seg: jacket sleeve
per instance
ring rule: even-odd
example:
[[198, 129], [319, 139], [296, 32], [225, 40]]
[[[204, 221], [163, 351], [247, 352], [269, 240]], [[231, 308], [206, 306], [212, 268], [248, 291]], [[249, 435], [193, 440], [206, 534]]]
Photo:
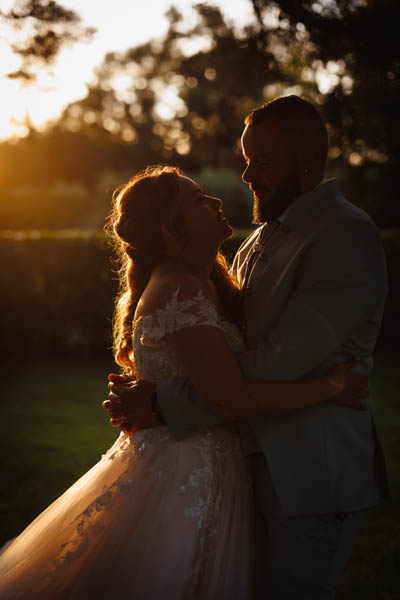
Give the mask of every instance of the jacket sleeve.
[[158, 384], [157, 388], [158, 400], [160, 407], [172, 436], [179, 440], [191, 437], [200, 431], [211, 427], [221, 422], [221, 419], [214, 414], [206, 401], [188, 379], [176, 377], [169, 381]]
[[[357, 326], [365, 320], [378, 305], [384, 301], [387, 291], [385, 260], [378, 232], [373, 224], [366, 220], [349, 220], [332, 225], [316, 238], [305, 253], [299, 270], [297, 286], [275, 325], [255, 348], [238, 355], [245, 377], [249, 379], [282, 380], [302, 378], [336, 352]], [[191, 436], [199, 430], [215, 425], [220, 422], [188, 380], [176, 379], [158, 386], [159, 401], [172, 435], [179, 439]]]

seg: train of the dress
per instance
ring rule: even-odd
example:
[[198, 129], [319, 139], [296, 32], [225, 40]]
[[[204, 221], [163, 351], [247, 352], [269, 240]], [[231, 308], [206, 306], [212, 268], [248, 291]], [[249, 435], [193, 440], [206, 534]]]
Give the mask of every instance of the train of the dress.
[[186, 599], [244, 599], [249, 597], [252, 566], [252, 513], [251, 488], [245, 463], [232, 426], [220, 426], [182, 442], [173, 440], [165, 426], [139, 432], [130, 437], [123, 433], [103, 458], [41, 514], [0, 556], [0, 597], [4, 600], [82, 600], [89, 597], [121, 599], [129, 597], [150, 600], [163, 598]]
[[[164, 426], [137, 432], [131, 436], [122, 434], [101, 460], [40, 515], [0, 556], [0, 599], [5, 600], [61, 600], [114, 599], [159, 600], [164, 597], [179, 600], [242, 600], [250, 598], [253, 563], [253, 507], [249, 476], [233, 425], [221, 425], [182, 441], [175, 441]], [[243, 340], [235, 326], [218, 315], [215, 305], [200, 292], [193, 297], [179, 300], [179, 288], [162, 309], [135, 322], [133, 340], [137, 377], [156, 383], [186, 373], [166, 339], [166, 334], [188, 326], [205, 325], [220, 328], [234, 352], [243, 348]]]

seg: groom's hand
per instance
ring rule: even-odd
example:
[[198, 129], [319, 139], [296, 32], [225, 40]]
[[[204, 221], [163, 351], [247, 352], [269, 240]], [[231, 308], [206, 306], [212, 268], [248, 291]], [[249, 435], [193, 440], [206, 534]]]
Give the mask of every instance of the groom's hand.
[[120, 427], [125, 433], [132, 433], [137, 430], [157, 426], [159, 423], [153, 414], [151, 398], [155, 387], [152, 383], [142, 380], [138, 381], [131, 377], [122, 375], [110, 374], [108, 377], [109, 397], [102, 404], [108, 415], [110, 424], [115, 427]]

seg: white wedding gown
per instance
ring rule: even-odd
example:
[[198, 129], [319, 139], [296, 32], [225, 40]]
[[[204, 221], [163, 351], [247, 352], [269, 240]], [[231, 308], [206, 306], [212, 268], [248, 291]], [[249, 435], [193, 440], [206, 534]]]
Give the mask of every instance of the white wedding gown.
[[[102, 459], [41, 514], [0, 555], [0, 600], [86, 600], [91, 598], [113, 600], [127, 599], [144, 600], [246, 600], [250, 598], [253, 562], [253, 509], [250, 480], [233, 425], [221, 425], [179, 442], [171, 437], [166, 426], [143, 430], [131, 435], [121, 434]], [[237, 328], [217, 314], [216, 308], [201, 292], [191, 299], [178, 300], [178, 289], [164, 308], [153, 315], [139, 318], [135, 323], [133, 342], [138, 377], [156, 383], [184, 373], [175, 354], [163, 339], [166, 333], [201, 324], [219, 327], [233, 351], [238, 351], [244, 346]]]

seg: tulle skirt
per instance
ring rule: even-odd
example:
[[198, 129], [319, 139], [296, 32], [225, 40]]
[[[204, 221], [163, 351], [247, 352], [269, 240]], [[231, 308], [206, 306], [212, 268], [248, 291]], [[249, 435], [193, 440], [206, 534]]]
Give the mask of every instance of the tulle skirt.
[[242, 600], [250, 598], [253, 573], [253, 506], [250, 480], [234, 429], [230, 426], [220, 426], [190, 439], [178, 442], [171, 438], [166, 427], [159, 427], [139, 432], [131, 436], [122, 434], [102, 459], [31, 523], [0, 555], [0, 599], [5, 600], [81, 600], [91, 598], [154, 600], [169, 598], [176, 600]]

